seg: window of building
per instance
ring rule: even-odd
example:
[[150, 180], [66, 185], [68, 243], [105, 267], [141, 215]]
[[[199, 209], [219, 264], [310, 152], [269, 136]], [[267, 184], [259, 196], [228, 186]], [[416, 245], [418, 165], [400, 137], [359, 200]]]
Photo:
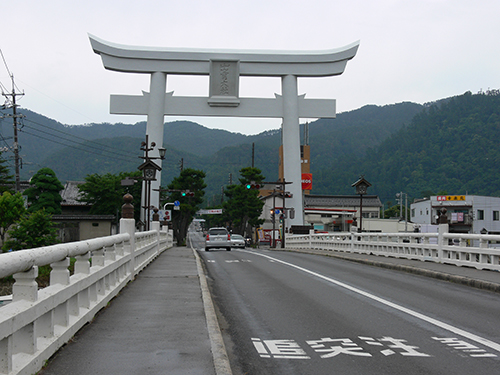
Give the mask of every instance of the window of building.
[[484, 220], [484, 210], [477, 210], [477, 220]]
[[413, 209], [415, 208], [411, 209], [411, 217], [415, 217], [415, 209]]
[[493, 220], [495, 221], [499, 221], [500, 219], [499, 211], [493, 211]]

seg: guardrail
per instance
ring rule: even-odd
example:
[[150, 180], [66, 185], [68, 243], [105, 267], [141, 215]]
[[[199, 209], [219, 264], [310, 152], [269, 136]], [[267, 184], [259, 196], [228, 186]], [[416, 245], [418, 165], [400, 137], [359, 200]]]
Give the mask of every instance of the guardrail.
[[472, 267], [479, 269], [495, 270], [500, 271], [500, 249], [494, 247], [500, 240], [500, 235], [462, 234], [448, 233], [448, 224], [440, 224], [438, 233], [351, 233], [347, 232], [313, 233], [302, 235], [286, 235], [286, 247], [291, 249], [295, 248], [360, 253], [437, 262]]
[[[153, 231], [135, 233], [135, 221], [131, 219], [121, 219], [120, 224], [122, 234], [83, 241], [0, 254], [0, 278], [13, 275], [14, 279], [12, 302], [0, 308], [0, 374], [33, 374], [40, 370], [45, 362], [83, 326], [88, 322], [144, 268], [162, 252], [173, 245], [173, 236], [171, 232], [160, 231], [159, 222], [153, 222]], [[50, 285], [40, 290], [35, 280], [38, 274], [38, 266], [51, 265]], [[70, 258], [76, 258], [73, 275], [69, 272]]]

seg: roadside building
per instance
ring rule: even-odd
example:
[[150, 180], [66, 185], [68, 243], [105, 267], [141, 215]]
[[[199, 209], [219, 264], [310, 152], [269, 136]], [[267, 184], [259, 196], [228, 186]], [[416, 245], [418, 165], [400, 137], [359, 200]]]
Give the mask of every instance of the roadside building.
[[79, 193], [78, 185], [84, 182], [68, 181], [61, 192], [62, 201], [61, 204], [62, 213], [52, 217], [58, 231], [59, 240], [64, 243], [84, 240], [94, 238], [108, 236], [116, 233], [115, 215], [96, 215], [90, 214], [91, 205], [89, 205], [84, 202], [79, 201]]
[[411, 221], [423, 225], [436, 225], [438, 216], [441, 209], [446, 209], [446, 215], [448, 220], [450, 233], [493, 234], [500, 234], [500, 197], [494, 197], [471, 195], [447, 195], [445, 196], [432, 196], [428, 199], [417, 200], [411, 204]]
[[[304, 195], [304, 224], [319, 232], [349, 231], [355, 217], [359, 219], [360, 205], [360, 199], [359, 195], [313, 195]], [[262, 227], [265, 232], [272, 232], [273, 228], [277, 231], [281, 226], [280, 215], [285, 211], [288, 218], [291, 214], [291, 209], [287, 205], [287, 199], [284, 200], [284, 205], [282, 196], [278, 194], [274, 196], [270, 195], [262, 198], [264, 202], [263, 212], [261, 217], [265, 222]], [[363, 226], [363, 230], [370, 230], [370, 219], [375, 219], [380, 220], [380, 213], [383, 206], [378, 196], [374, 195], [364, 195], [362, 200]], [[273, 210], [278, 210], [279, 214], [274, 216], [274, 227], [273, 224]], [[286, 216], [284, 219], [286, 231], [290, 229], [287, 223]], [[295, 215], [300, 215], [300, 212], [294, 212]], [[378, 229], [376, 231], [382, 231]]]

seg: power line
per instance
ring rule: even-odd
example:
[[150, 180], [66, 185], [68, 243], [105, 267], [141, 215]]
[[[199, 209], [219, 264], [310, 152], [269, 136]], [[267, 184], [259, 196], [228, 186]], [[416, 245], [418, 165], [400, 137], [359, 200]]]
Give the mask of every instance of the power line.
[[[41, 135], [28, 132], [26, 130], [22, 130], [23, 133], [37, 137], [45, 140], [65, 146], [70, 147], [72, 147], [77, 150], [83, 151], [89, 153], [95, 153], [85, 148], [76, 147], [76, 146], [61, 142], [57, 141], [53, 139], [41, 136]], [[123, 160], [123, 157], [117, 157], [113, 152], [102, 149], [97, 148], [95, 147], [91, 147], [97, 149], [103, 152], [104, 153], [109, 153], [109, 155], [103, 155], [106, 157], [112, 159], [119, 160]], [[127, 157], [132, 161], [133, 158], [129, 155]], [[77, 145], [81, 145], [80, 143], [74, 142], [72, 142], [77, 144]], [[70, 142], [72, 141], [69, 140], [65, 140]], [[40, 131], [36, 129], [35, 129], [33, 130]], [[50, 135], [52, 134], [47, 134]]]
[[87, 115], [78, 111], [71, 107], [57, 100], [43, 92], [34, 87], [27, 83], [22, 80], [19, 80], [20, 82], [34, 90], [48, 98], [53, 101], [76, 113], [85, 117], [89, 120], [95, 123], [99, 123]]
[[[102, 150], [102, 148], [105, 148], [106, 152], [112, 152], [106, 149], [111, 149], [116, 150], [114, 154], [119, 154], [125, 157], [130, 157], [130, 154], [125, 152], [121, 149], [107, 144], [96, 142], [95, 140], [91, 140], [81, 137], [56, 129], [50, 127], [31, 120], [26, 117], [24, 120], [31, 123], [48, 129], [52, 131], [60, 133], [66, 136], [74, 138], [100, 146], [101, 148], [95, 146], [89, 145], [86, 147], [93, 148], [98, 150]], [[56, 136], [48, 132], [43, 131], [34, 127], [24, 124], [25, 127], [29, 128], [42, 133], [49, 135]], [[68, 138], [62, 138], [67, 141], [79, 145], [82, 143], [80, 143]]]
[[4, 64], [9, 76], [12, 77], [12, 75], [9, 69], [5, 58], [3, 52], [0, 47], [0, 54], [4, 63]]

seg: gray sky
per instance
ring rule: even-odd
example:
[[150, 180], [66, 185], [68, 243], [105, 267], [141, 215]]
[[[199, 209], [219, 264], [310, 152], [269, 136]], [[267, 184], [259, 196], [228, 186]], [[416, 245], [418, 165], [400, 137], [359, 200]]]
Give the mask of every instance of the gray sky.
[[[76, 125], [94, 122], [129, 123], [145, 120], [145, 117], [109, 115], [109, 94], [139, 95], [142, 90], [149, 91], [149, 76], [108, 71], [103, 68], [100, 57], [91, 50], [87, 32], [111, 42], [129, 45], [168, 47], [285, 50], [324, 50], [338, 48], [360, 40], [360, 49], [341, 76], [325, 78], [299, 79], [299, 93], [306, 93], [308, 98], [337, 99], [337, 113], [359, 108], [367, 104], [385, 105], [408, 101], [423, 103], [459, 94], [500, 87], [500, 1], [496, 0], [280, 0], [70, 0], [17, 0], [2, 2], [2, 35], [0, 47], [18, 88], [26, 92], [18, 104], [63, 123]], [[254, 134], [279, 127], [281, 122], [275, 119], [207, 118], [188, 118], [210, 128], [219, 128], [246, 134]], [[169, 77], [167, 81], [167, 91], [174, 91], [174, 95], [208, 96], [208, 77]], [[272, 97], [281, 91], [279, 79], [245, 78], [240, 83], [240, 97]], [[0, 83], [11, 91], [11, 82], [4, 64], [0, 61]], [[166, 117], [167, 122], [178, 118]]]

